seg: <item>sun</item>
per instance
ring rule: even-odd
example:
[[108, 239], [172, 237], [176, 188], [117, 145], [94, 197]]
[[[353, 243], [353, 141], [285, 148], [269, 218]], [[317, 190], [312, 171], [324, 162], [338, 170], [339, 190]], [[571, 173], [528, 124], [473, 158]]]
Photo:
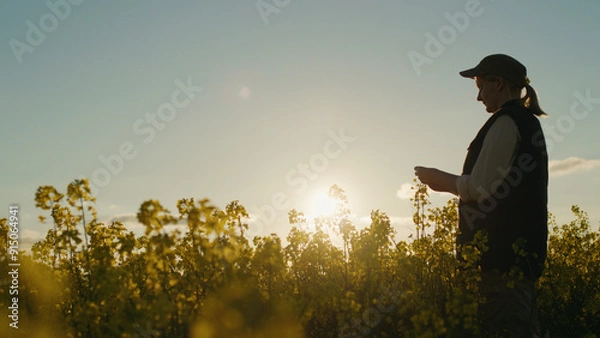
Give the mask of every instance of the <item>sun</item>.
[[310, 215], [316, 217], [327, 216], [331, 216], [335, 214], [337, 202], [333, 199], [325, 192], [320, 192], [315, 194], [311, 200], [310, 211]]

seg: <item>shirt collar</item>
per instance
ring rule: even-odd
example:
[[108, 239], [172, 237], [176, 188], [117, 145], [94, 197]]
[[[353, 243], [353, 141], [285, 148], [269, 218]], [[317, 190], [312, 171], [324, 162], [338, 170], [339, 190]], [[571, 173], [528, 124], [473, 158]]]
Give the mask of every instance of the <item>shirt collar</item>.
[[500, 107], [503, 108], [511, 106], [518, 106], [519, 104], [519, 99], [512, 99], [507, 101]]

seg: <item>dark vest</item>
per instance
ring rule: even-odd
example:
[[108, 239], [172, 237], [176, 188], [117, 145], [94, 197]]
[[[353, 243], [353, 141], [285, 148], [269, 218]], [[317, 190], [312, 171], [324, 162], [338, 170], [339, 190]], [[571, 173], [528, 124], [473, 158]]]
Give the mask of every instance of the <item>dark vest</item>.
[[[547, 247], [547, 201], [548, 163], [545, 140], [539, 121], [533, 113], [513, 100], [506, 103], [488, 119], [469, 146], [463, 169], [463, 175], [470, 174], [480, 153], [486, 134], [495, 121], [501, 116], [508, 115], [515, 121], [521, 138], [511, 168], [503, 181], [499, 183], [497, 191], [482, 202], [459, 202], [459, 233], [457, 237], [458, 251], [460, 258], [460, 245], [471, 242], [476, 232], [481, 230], [487, 237], [488, 250], [483, 254], [479, 263], [483, 271], [497, 270], [501, 272], [507, 272], [514, 266], [519, 266], [527, 277], [536, 278], [541, 275], [546, 257]], [[515, 254], [515, 245], [521, 253]]]

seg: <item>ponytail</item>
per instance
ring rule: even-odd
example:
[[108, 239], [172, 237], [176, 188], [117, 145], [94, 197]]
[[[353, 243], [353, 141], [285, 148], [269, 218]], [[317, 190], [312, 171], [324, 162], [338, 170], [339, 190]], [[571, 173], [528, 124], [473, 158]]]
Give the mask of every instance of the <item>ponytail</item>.
[[524, 87], [526, 91], [526, 93], [524, 97], [520, 99], [520, 103], [524, 106], [528, 108], [532, 111], [534, 115], [539, 116], [546, 116], [547, 114], [540, 108], [538, 97], [536, 92], [534, 88], [533, 89], [527, 82]]

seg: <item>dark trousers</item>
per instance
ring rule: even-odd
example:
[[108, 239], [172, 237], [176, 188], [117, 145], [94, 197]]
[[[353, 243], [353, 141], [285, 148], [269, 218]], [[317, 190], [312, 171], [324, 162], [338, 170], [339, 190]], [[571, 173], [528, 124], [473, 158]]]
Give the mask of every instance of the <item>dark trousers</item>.
[[535, 283], [533, 280], [526, 278], [509, 277], [497, 272], [483, 272], [480, 287], [480, 294], [483, 298], [479, 308], [484, 336], [515, 337], [539, 337], [539, 326], [535, 301]]

